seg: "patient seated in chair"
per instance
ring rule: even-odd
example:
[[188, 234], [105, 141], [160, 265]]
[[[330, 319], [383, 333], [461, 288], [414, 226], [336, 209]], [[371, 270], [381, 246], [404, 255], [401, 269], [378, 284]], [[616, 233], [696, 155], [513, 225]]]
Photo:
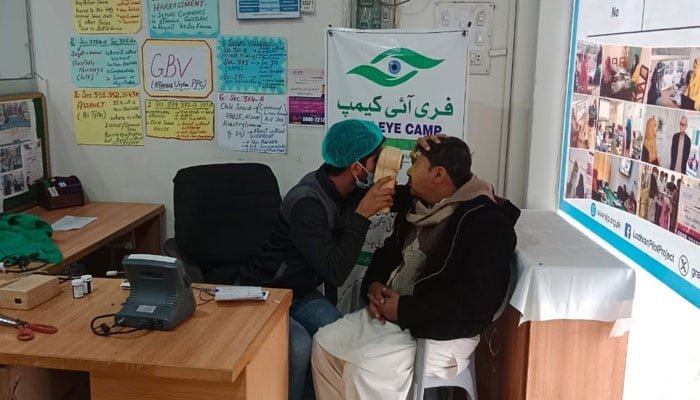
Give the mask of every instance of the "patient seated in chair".
[[492, 185], [476, 177], [471, 171], [471, 152], [466, 143], [454, 137], [422, 138], [411, 153], [412, 167], [408, 170], [409, 186], [397, 186], [393, 210], [397, 212], [393, 233], [376, 253], [363, 280], [363, 290], [369, 301], [367, 308], [354, 312], [319, 330], [314, 337], [312, 363], [316, 396], [321, 399], [405, 399], [411, 384], [417, 337], [431, 339], [426, 373], [451, 378], [467, 367], [467, 360], [479, 342], [479, 335], [491, 322], [506, 294], [510, 277], [510, 264], [516, 242], [514, 226], [521, 211], [508, 201], [494, 196]]

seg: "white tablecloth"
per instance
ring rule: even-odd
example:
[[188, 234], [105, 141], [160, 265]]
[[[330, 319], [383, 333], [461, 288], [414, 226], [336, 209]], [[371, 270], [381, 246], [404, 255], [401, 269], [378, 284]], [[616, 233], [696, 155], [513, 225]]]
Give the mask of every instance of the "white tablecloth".
[[536, 210], [523, 210], [516, 227], [518, 241], [516, 255], [518, 270], [518, 279], [510, 304], [522, 314], [521, 323], [528, 321], [542, 321], [558, 319], [569, 319], [611, 321], [630, 318], [635, 288], [635, 271], [593, 241], [554, 211]]

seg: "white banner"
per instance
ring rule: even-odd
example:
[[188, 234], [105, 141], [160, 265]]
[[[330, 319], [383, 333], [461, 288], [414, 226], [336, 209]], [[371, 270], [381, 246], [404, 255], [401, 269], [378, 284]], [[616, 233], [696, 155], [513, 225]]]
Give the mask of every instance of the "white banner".
[[[407, 31], [403, 30], [357, 30], [328, 28], [326, 38], [326, 126], [347, 119], [361, 119], [375, 121], [388, 139], [387, 145], [398, 147], [405, 151], [412, 149], [415, 140], [421, 136], [442, 133], [463, 138], [466, 124], [467, 62], [467, 34], [460, 30]], [[338, 292], [338, 309], [344, 313], [358, 309], [366, 298], [360, 293], [360, 285], [366, 269], [375, 251], [392, 232], [395, 213], [374, 216], [356, 267]], [[397, 178], [400, 183], [406, 182], [407, 157], [404, 158], [404, 167]]]
[[416, 31], [392, 30], [357, 30], [328, 28], [326, 38], [326, 67], [327, 77], [326, 118], [327, 126], [345, 119], [363, 119], [377, 122], [387, 138], [415, 140], [419, 136], [440, 133], [463, 137], [466, 114], [467, 50], [467, 36], [462, 30]]

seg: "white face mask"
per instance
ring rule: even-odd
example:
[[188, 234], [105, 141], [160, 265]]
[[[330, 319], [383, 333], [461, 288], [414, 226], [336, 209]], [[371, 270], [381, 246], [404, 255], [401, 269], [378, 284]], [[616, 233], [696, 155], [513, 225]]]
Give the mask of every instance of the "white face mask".
[[360, 181], [358, 177], [354, 176], [356, 186], [360, 189], [369, 189], [374, 183], [374, 178], [375, 174], [370, 172], [360, 163], [361, 168], [368, 174], [367, 177], [366, 182], [364, 182]]

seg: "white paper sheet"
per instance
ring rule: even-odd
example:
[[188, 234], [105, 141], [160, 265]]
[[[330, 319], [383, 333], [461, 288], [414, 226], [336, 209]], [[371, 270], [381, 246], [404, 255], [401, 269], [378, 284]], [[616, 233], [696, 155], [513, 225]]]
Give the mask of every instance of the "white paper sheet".
[[65, 216], [51, 225], [54, 231], [65, 231], [78, 229], [82, 228], [97, 219], [97, 217], [85, 217], [69, 216]]
[[262, 288], [258, 286], [220, 286], [216, 288], [215, 297], [215, 301], [247, 300], [266, 300], [270, 292], [262, 290]]

